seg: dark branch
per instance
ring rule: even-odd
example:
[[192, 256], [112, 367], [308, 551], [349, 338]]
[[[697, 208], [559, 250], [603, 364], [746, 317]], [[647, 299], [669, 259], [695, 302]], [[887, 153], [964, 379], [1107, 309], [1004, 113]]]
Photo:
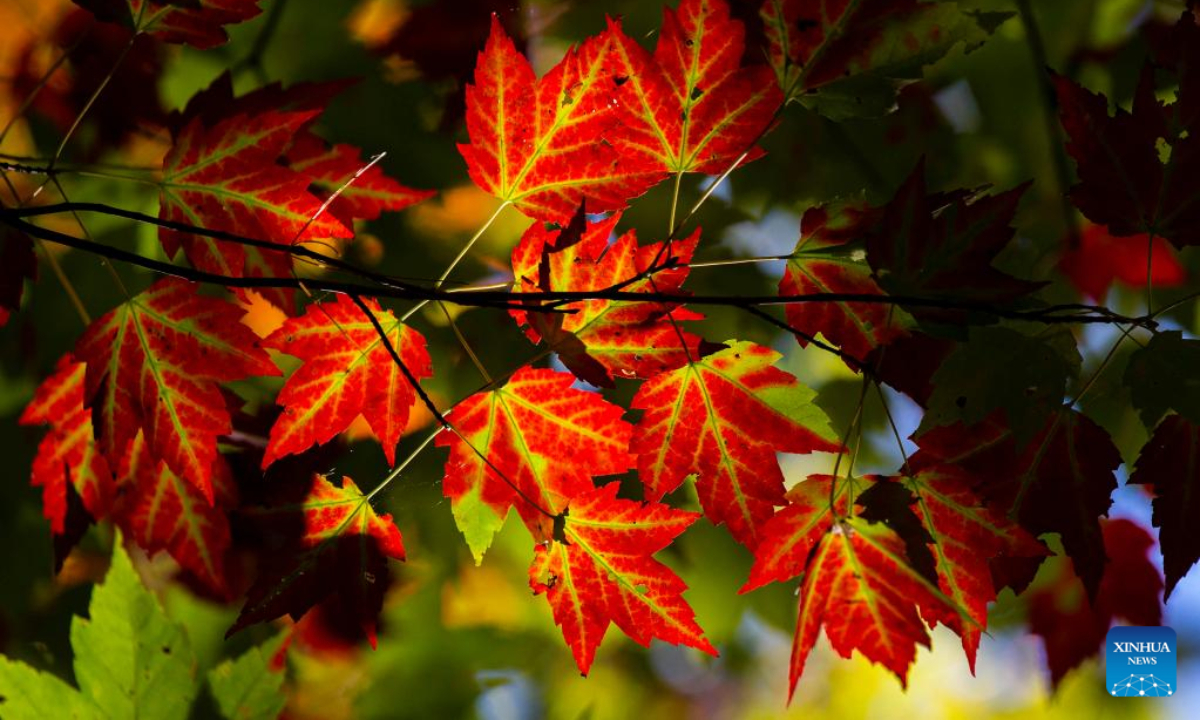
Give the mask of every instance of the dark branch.
[[[273, 243], [185, 225], [101, 205], [84, 203], [64, 203], [56, 205], [25, 209], [0, 208], [0, 221], [33, 237], [196, 282], [246, 289], [280, 288], [291, 289], [314, 289], [328, 292], [415, 301], [441, 301], [463, 306], [543, 312], [573, 313], [568, 304], [588, 300], [673, 303], [741, 308], [810, 303], [848, 302], [971, 312], [979, 316], [1050, 324], [1125, 324], [1154, 330], [1158, 324], [1149, 316], [1129, 317], [1100, 306], [1065, 304], [1022, 310], [955, 298], [853, 293], [814, 293], [784, 297], [775, 295], [695, 295], [625, 290], [638, 277], [607, 288], [589, 291], [546, 291], [524, 292], [485, 290], [465, 293], [407, 283], [385, 275], [364, 270], [344, 261], [328, 258], [306, 248]], [[146, 257], [128, 251], [34, 225], [22, 217], [63, 211], [69, 209], [91, 210], [147, 222], [184, 232], [306, 257], [367, 279], [374, 284], [317, 278], [273, 277], [235, 277], [211, 273]]]
[[417, 394], [423, 403], [442, 427], [449, 427], [449, 424], [439, 409], [425, 391], [401, 357], [374, 313], [361, 297], [355, 294], [350, 294], [350, 298], [365, 315], [372, 325], [380, 341], [386, 349], [394, 362], [399, 368], [407, 381]]

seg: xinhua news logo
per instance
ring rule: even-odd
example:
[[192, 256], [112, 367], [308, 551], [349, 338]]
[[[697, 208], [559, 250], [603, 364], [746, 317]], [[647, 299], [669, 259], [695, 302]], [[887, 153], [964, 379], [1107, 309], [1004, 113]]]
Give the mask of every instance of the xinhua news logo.
[[1177, 644], [1175, 631], [1169, 627], [1113, 627], [1108, 633], [1106, 641], [1106, 675], [1107, 689], [1110, 695], [1118, 697], [1165, 697], [1174, 695], [1177, 689], [1176, 656]]

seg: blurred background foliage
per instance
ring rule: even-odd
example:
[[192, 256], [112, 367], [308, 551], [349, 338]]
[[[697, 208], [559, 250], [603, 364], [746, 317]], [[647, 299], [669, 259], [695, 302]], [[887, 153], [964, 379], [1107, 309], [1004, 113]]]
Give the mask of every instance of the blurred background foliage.
[[[953, 635], [936, 631], [933, 652], [921, 651], [906, 692], [881, 668], [835, 657], [822, 640], [790, 708], [785, 708], [787, 661], [795, 618], [795, 583], [738, 596], [751, 556], [724, 533], [701, 521], [660, 556], [689, 583], [688, 599], [722, 657], [716, 660], [661, 644], [644, 651], [615, 631], [606, 638], [590, 677], [581, 679], [544, 602], [533, 600], [527, 585], [528, 540], [518, 522], [508, 522], [482, 567], [474, 567], [439, 488], [443, 451], [430, 450], [387, 492], [382, 509], [393, 513], [410, 553], [389, 593], [377, 648], [346, 646], [318, 623], [296, 629], [288, 656], [286, 716], [294, 718], [482, 717], [487, 718], [762, 718], [1200, 717], [1200, 666], [1185, 661], [1200, 647], [1200, 580], [1181, 582], [1164, 618], [1181, 634], [1180, 694], [1168, 700], [1116, 703], [1104, 693], [1100, 663], [1087, 663], [1051, 694], [1039, 639], [1024, 632], [1024, 603], [1002, 595], [972, 678]], [[662, 4], [645, 0], [489, 2], [266, 0], [261, 17], [230, 29], [231, 43], [209, 52], [163, 45], [150, 49], [144, 75], [113, 86], [65, 158], [88, 163], [155, 164], [164, 150], [153, 138], [132, 134], [116, 150], [102, 142], [106, 122], [136, 102], [158, 103], [170, 112], [231, 67], [239, 92], [269, 81], [358, 79], [333, 101], [320, 126], [324, 138], [358, 145], [405, 185], [439, 190], [435, 199], [361, 227], [348, 257], [391, 274], [435, 278], [499, 203], [470, 184], [455, 142], [463, 142], [461, 90], [493, 9], [502, 10], [539, 72], [551, 67], [571, 44], [603, 28], [604, 15], [622, 15], [628, 34], [652, 44]], [[794, 105], [764, 143], [767, 156], [734, 174], [695, 218], [704, 231], [699, 260], [782, 254], [794, 247], [804, 208], [861, 192], [882, 203], [924, 155], [932, 188], [992, 186], [1002, 190], [1034, 178], [1018, 216], [1019, 237], [1000, 262], [1023, 276], [1054, 278], [1048, 299], [1068, 303], [1079, 296], [1054, 270], [1064, 247], [1065, 226], [1053, 159], [1060, 149], [1044, 121], [1041, 79], [1021, 19], [1013, 16], [983, 48], [965, 56], [960, 48], [903, 91], [896, 112], [884, 118], [834, 123]], [[44, 270], [22, 312], [0, 331], [0, 452], [9, 470], [0, 488], [0, 651], [70, 679], [69, 616], [85, 613], [91, 585], [105, 573], [111, 534], [95, 529], [56, 578], [38, 491], [28, 485], [28, 471], [40, 430], [16, 426], [16, 418], [35, 386], [83, 329], [54, 276]], [[1183, 4], [1139, 0], [1031, 1], [1050, 66], [1126, 104], [1146, 50], [1143, 37], [1177, 18]], [[0, 120], [8, 122], [24, 96], [19, 73], [38, 75], [61, 54], [65, 25], [78, 11], [66, 0], [0, 1]], [[176, 569], [165, 555], [134, 560], [171, 615], [186, 625], [203, 671], [279, 631], [261, 626], [224, 641], [237, 609], [198, 598], [174, 578]], [[846, 427], [859, 384], [839, 360], [719, 308], [705, 326], [710, 340], [751, 339], [784, 351], [784, 367], [815, 388], [837, 427]], [[435, 399], [450, 403], [472, 392], [480, 382], [438, 310], [415, 316], [433, 354], [436, 376], [426, 384]], [[494, 370], [515, 368], [533, 353], [514, 323], [490, 310], [463, 310], [456, 319]], [[1085, 406], [1112, 434], [1129, 462], [1146, 439], [1119, 381], [1124, 361], [1120, 356]], [[507, 209], [455, 277], [461, 281], [504, 280], [509, 252], [529, 220]], [[783, 264], [761, 263], [694, 271], [688, 286], [696, 292], [772, 293]], [[104, 177], [65, 176], [70, 197], [156, 214], [154, 188]], [[45, 157], [61, 138], [62, 109], [39, 103], [13, 127], [0, 152]], [[120, 300], [97, 258], [66, 252], [59, 259], [94, 318]], [[383, 454], [362, 430], [328, 471], [352, 476], [367, 491], [388, 472]], [[621, 222], [648, 243], [666, 234], [670, 185], [665, 183], [634, 203]], [[869, 403], [861, 472], [893, 471], [900, 459], [877, 401]], [[97, 217], [88, 227], [98, 241], [162, 255], [153, 229]], [[1114, 512], [1149, 527], [1149, 498], [1138, 489], [1121, 488]], [[789, 483], [832, 468], [832, 455], [784, 458]], [[1118, 330], [1099, 326], [1081, 333], [1087, 372]], [[1141, 309], [1140, 289], [1116, 285], [1105, 301], [1120, 313]], [[891, 394], [906, 434], [917, 425], [918, 412], [904, 397]], [[1014, 12], [1012, 0], [967, 0], [966, 8]], [[709, 180], [686, 178], [682, 206], [695, 202]], [[149, 285], [149, 274], [122, 266], [118, 271], [133, 289]], [[82, 85], [102, 51], [69, 67]], [[1195, 307], [1185, 305], [1174, 317], [1185, 330], [1196, 331]], [[261, 328], [277, 321], [267, 306], [251, 314]], [[1058, 559], [1042, 568], [1041, 584], [1060, 570]], [[60, 96], [65, 109], [80, 101], [66, 89]], [[695, 507], [685, 488], [672, 501]], [[758, 3], [734, 2], [744, 16]], [[216, 712], [202, 702], [194, 716]], [[264, 397], [247, 386], [247, 400]]]

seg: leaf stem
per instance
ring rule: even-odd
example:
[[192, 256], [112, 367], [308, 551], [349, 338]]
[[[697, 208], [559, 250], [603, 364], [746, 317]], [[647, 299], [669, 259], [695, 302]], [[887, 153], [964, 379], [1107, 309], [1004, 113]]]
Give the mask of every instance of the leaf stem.
[[1070, 403], [1071, 406], [1078, 404], [1085, 394], [1093, 387], [1103, 371], [1114, 357], [1118, 349], [1125, 339], [1129, 338], [1132, 339], [1132, 326], [1126, 327], [1119, 327], [1121, 334], [1112, 345], [1084, 385], [1080, 391]]
[[[859, 396], [854, 413], [842, 436], [841, 443], [836, 456], [831, 476], [832, 477], [828, 503], [831, 515], [837, 516], [836, 507], [837, 487], [839, 479], [839, 473], [842, 459], [845, 454], [852, 434], [855, 428], [860, 425], [863, 416], [868, 385], [868, 377], [863, 373]], [[851, 460], [850, 469], [847, 474], [849, 476], [852, 469], [853, 460]]]
[[673, 236], [676, 230], [675, 222], [680, 194], [683, 171], [680, 170], [675, 173], [669, 219], [668, 231], [669, 235]]
[[457, 266], [465, 257], [485, 232], [489, 229], [504, 209], [510, 205], [510, 201], [504, 201], [475, 233], [464, 246], [435, 283], [435, 288], [439, 288], [446, 281], [449, 276]]
[[60, 142], [48, 166], [50, 170], [54, 169], [57, 162], [60, 158], [71, 138], [100, 95], [106, 88], [112, 79], [139, 36], [139, 33], [134, 33], [119, 54], [113, 65], [90, 96], [75, 118]]
[[444, 302], [438, 301], [437, 305], [441, 309], [449, 324], [459, 343], [482, 376], [487, 381], [491, 383], [492, 379], [481, 360], [461, 331], [454, 318], [449, 311]]

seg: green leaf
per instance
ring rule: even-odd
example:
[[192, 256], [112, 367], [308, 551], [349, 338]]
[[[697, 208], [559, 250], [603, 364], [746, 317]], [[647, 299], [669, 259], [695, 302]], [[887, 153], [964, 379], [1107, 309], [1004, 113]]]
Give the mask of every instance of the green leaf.
[[81, 690], [105, 715], [114, 718], [185, 718], [198, 689], [194, 655], [182, 626], [167, 618], [154, 596], [142, 585], [118, 537], [113, 553], [112, 564], [105, 581], [95, 587], [89, 609], [90, 619], [75, 617], [69, 634], [75, 654], [75, 674]]
[[934, 427], [961, 422], [971, 426], [982, 421], [998, 408], [1003, 409], [1019, 446], [1045, 425], [1045, 417], [1062, 403], [1067, 379], [1078, 371], [1080, 358], [1070, 331], [1063, 328], [1050, 329], [1037, 336], [1030, 336], [1004, 328], [973, 328], [967, 342], [960, 345], [943, 363], [933, 378], [933, 391], [919, 433]]
[[74, 617], [69, 637], [75, 654], [74, 665], [79, 691], [52, 675], [0, 656], [0, 716], [5, 720], [68, 718], [79, 720], [141, 718], [186, 718], [198, 688], [195, 659], [183, 627], [168, 618], [153, 595], [143, 586], [117, 534], [112, 563], [104, 582], [95, 586], [89, 608], [90, 618]]
[[1130, 388], [1133, 405], [1137, 408], [1146, 427], [1152, 428], [1169, 409], [1175, 411], [1193, 423], [1200, 423], [1200, 379], [1194, 370], [1200, 366], [1200, 341], [1183, 339], [1180, 330], [1155, 334], [1146, 346], [1131, 354], [1124, 378], [1125, 384]]
[[87, 720], [104, 717], [99, 710], [75, 689], [51, 674], [39, 671], [21, 662], [12, 660], [0, 655], [0, 716], [7, 720], [42, 720], [46, 718], [61, 718], [73, 720]]
[[207, 676], [210, 690], [223, 716], [229, 720], [266, 720], [278, 717], [287, 700], [281, 689], [285, 674], [271, 668], [272, 657], [278, 652], [287, 636], [281, 634], [261, 645], [251, 648], [236, 659], [228, 659], [208, 672]]

